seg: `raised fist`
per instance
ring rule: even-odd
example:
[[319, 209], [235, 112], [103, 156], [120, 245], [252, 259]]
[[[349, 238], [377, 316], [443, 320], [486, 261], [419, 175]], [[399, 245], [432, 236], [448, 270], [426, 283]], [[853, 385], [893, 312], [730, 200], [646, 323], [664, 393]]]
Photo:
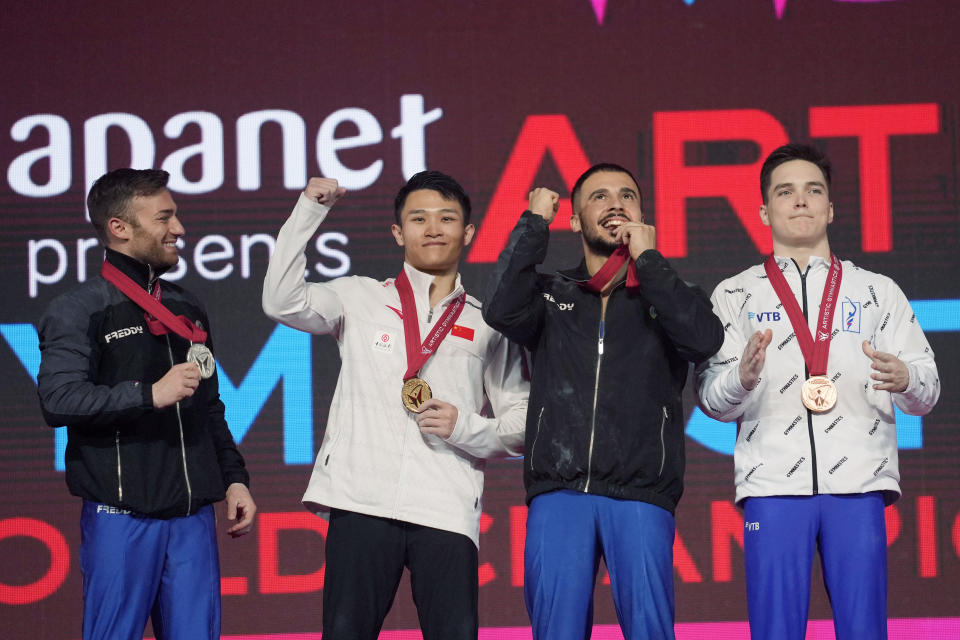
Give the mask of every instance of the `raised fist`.
[[327, 178], [312, 177], [309, 181], [304, 191], [305, 196], [311, 200], [324, 205], [328, 207], [332, 207], [338, 199], [346, 193], [346, 189], [338, 186], [338, 180]]
[[529, 210], [533, 213], [542, 217], [550, 224], [557, 213], [559, 205], [559, 195], [558, 193], [544, 187], [537, 187], [530, 192], [528, 198], [529, 206]]

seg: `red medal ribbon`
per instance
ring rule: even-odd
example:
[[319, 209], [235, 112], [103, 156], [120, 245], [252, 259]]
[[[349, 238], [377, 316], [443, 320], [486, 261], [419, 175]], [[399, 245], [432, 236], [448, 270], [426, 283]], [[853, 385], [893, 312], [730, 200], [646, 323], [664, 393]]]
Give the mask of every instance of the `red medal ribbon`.
[[101, 274], [105, 279], [113, 284], [123, 293], [146, 312], [145, 317], [148, 327], [153, 335], [163, 335], [171, 331], [193, 343], [204, 343], [207, 337], [207, 333], [195, 325], [185, 315], [176, 316], [161, 303], [160, 285], [159, 279], [155, 285], [154, 296], [150, 294], [112, 264], [105, 260], [102, 266]]
[[451, 301], [421, 346], [419, 324], [413, 290], [404, 268], [395, 280], [395, 285], [399, 294], [403, 319], [408, 368], [404, 376], [405, 380], [415, 377], [419, 371], [453, 327], [465, 305], [465, 293]]
[[582, 284], [587, 290], [596, 293], [600, 293], [629, 259], [630, 261], [627, 271], [626, 285], [627, 289], [639, 288], [640, 283], [636, 267], [636, 262], [631, 259], [628, 246], [620, 245], [611, 255], [604, 264], [589, 281]]
[[821, 376], [826, 374], [831, 337], [832, 319], [842, 278], [842, 266], [840, 260], [831, 252], [831, 262], [821, 301], [816, 339], [812, 336], [803, 313], [777, 263], [772, 255], [765, 260], [764, 267], [768, 277], [790, 320], [806, 363], [810, 376]]

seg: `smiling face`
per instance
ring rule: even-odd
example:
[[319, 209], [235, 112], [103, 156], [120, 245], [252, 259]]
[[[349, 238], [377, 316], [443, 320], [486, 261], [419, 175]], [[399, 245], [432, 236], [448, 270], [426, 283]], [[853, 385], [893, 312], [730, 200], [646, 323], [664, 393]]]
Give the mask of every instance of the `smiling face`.
[[178, 258], [177, 241], [186, 232], [176, 216], [177, 208], [168, 190], [164, 189], [154, 195], [134, 197], [130, 200], [125, 218], [112, 218], [108, 223], [115, 238], [110, 247], [157, 269], [166, 269], [176, 265]]
[[823, 172], [813, 163], [799, 159], [786, 162], [776, 167], [771, 174], [770, 187], [767, 193], [767, 203], [760, 207], [761, 221], [771, 228], [775, 248], [812, 247], [825, 243], [827, 239], [827, 227], [833, 220], [834, 213]]
[[572, 231], [581, 234], [585, 250], [598, 255], [609, 256], [620, 244], [613, 239], [617, 228], [625, 222], [643, 222], [639, 189], [629, 174], [616, 171], [600, 171], [588, 177], [582, 184], [570, 224]]
[[400, 225], [392, 224], [392, 231], [398, 245], [404, 247], [405, 261], [418, 270], [435, 275], [456, 273], [463, 248], [469, 245], [474, 234], [473, 224], [465, 224], [461, 204], [456, 199], [448, 199], [438, 192], [430, 189], [421, 189], [410, 192], [407, 196], [400, 214]]

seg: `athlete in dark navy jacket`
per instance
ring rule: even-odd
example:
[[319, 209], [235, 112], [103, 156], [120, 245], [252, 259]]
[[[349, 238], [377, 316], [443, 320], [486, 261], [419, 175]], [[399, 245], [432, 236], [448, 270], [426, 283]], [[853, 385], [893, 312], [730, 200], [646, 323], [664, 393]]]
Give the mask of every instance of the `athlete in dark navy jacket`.
[[576, 268], [550, 275], [536, 273], [536, 267], [546, 256], [550, 222], [558, 209], [559, 195], [542, 187], [530, 193], [530, 211], [524, 212], [500, 256], [486, 295], [484, 318], [493, 328], [532, 350], [534, 360], [526, 432], [524, 475], [529, 508], [525, 556], [525, 595], [536, 639], [588, 638], [592, 621], [592, 592], [600, 555], [608, 565], [619, 618], [626, 638], [673, 638], [673, 513], [683, 489], [684, 455], [684, 417], [680, 399], [690, 363], [709, 358], [723, 343], [723, 329], [705, 293], [683, 282], [656, 248], [654, 227], [642, 223], [640, 190], [632, 174], [618, 165], [604, 164], [589, 169], [573, 187], [571, 229], [581, 235], [585, 258]]
[[[211, 352], [199, 364], [184, 361], [192, 342], [163, 326], [101, 275], [52, 300], [39, 325], [41, 361], [37, 384], [43, 413], [50, 427], [67, 426], [66, 480], [71, 493], [83, 498], [81, 561], [84, 596], [83, 639], [141, 639], [149, 615], [158, 639], [220, 638], [220, 578], [212, 503], [226, 499], [231, 536], [249, 533], [256, 509], [247, 487], [250, 478], [226, 423]], [[202, 335], [210, 329], [207, 315], [194, 295], [158, 277], [179, 260], [175, 243], [184, 233], [167, 186], [166, 171], [121, 169], [104, 175], [93, 185], [88, 200], [90, 216], [118, 278], [154, 296], [174, 315], [186, 318]], [[199, 341], [212, 350], [208, 335]]]

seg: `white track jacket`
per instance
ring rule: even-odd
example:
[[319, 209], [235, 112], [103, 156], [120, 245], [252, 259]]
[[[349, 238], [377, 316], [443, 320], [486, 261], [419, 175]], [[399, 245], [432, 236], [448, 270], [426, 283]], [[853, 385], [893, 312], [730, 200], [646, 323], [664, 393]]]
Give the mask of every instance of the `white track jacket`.
[[[851, 494], [882, 490], [888, 505], [900, 497], [894, 404], [910, 415], [925, 415], [939, 398], [940, 386], [934, 355], [902, 291], [890, 278], [859, 268], [844, 259], [841, 286], [836, 307], [826, 375], [838, 386], [838, 403], [827, 413], [810, 413], [802, 403], [800, 388], [806, 378], [805, 365], [792, 325], [761, 264], [719, 283], [712, 296], [714, 310], [725, 325], [725, 343], [717, 354], [697, 367], [697, 385], [701, 408], [714, 419], [738, 422], [735, 459], [736, 502], [755, 496], [833, 494]], [[814, 333], [830, 261], [812, 257], [804, 277], [793, 259], [776, 259], [801, 309], [807, 309], [808, 325]], [[894, 354], [909, 367], [909, 385], [903, 393], [873, 390], [871, 361], [862, 351], [861, 341], [868, 340], [874, 349]], [[760, 382], [749, 392], [740, 384], [738, 367], [746, 342], [755, 331], [773, 329]]]
[[[529, 384], [521, 373], [521, 350], [483, 322], [478, 301], [469, 296], [457, 323], [419, 373], [431, 385], [433, 396], [458, 407], [457, 425], [448, 440], [421, 433], [414, 417], [401, 403], [401, 389], [407, 364], [400, 300], [392, 278], [382, 281], [352, 275], [323, 283], [309, 283], [303, 278], [307, 267], [305, 248], [330, 209], [302, 196], [279, 234], [264, 282], [263, 307], [266, 314], [278, 322], [309, 333], [334, 335], [340, 348], [341, 368], [325, 431], [303, 502], [308, 509], [324, 516], [335, 508], [462, 533], [478, 545], [485, 458], [522, 454]], [[454, 291], [431, 310], [428, 293], [433, 277], [404, 264], [415, 298], [422, 340], [427, 336], [447, 305], [463, 292], [459, 277]], [[487, 403], [496, 417], [483, 416]]]

